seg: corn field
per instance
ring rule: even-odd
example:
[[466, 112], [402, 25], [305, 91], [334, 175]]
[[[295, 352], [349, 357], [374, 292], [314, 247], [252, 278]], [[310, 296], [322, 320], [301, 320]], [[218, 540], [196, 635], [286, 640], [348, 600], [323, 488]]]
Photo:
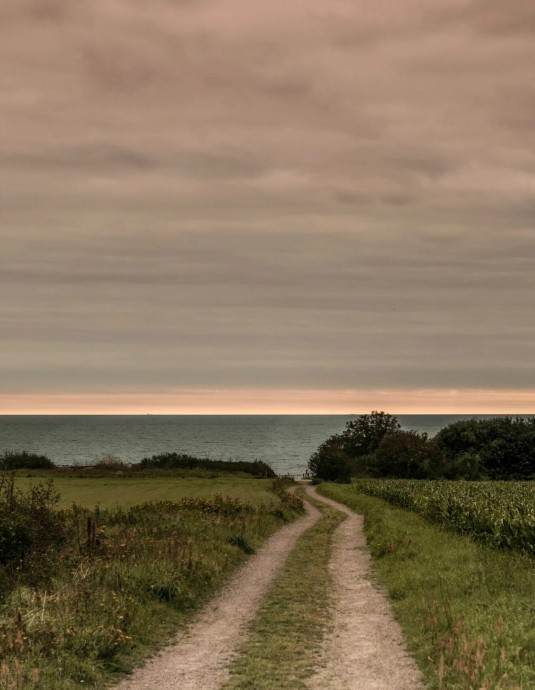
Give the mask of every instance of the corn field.
[[385, 500], [392, 504], [417, 513], [428, 520], [493, 547], [513, 550], [535, 557], [535, 482], [526, 481], [508, 482], [491, 481], [461, 482], [386, 479], [382, 480], [359, 480], [355, 485], [356, 491]]

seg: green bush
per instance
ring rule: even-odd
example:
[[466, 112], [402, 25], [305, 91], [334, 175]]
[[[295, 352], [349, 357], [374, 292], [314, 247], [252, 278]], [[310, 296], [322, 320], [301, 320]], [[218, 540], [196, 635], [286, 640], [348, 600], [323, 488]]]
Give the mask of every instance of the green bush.
[[445, 474], [452, 477], [469, 475], [467, 478], [513, 479], [535, 479], [535, 418], [526, 419], [520, 418], [499, 417], [491, 419], [458, 421], [445, 427], [434, 438], [443, 451], [446, 459]]
[[145, 458], [139, 463], [139, 467], [145, 469], [151, 468], [172, 469], [211, 470], [223, 472], [242, 472], [257, 477], [275, 477], [275, 473], [267, 463], [258, 460], [252, 461], [222, 461], [196, 457], [185, 454], [171, 453], [164, 453]]
[[51, 469], [56, 466], [47, 456], [25, 451], [5, 451], [0, 457], [0, 470], [31, 469]]

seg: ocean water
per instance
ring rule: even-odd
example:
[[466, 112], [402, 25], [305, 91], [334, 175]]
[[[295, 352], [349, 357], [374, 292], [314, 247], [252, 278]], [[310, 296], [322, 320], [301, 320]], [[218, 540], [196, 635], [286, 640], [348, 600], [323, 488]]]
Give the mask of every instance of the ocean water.
[[[45, 454], [57, 464], [91, 464], [106, 454], [116, 456], [127, 462], [136, 462], [147, 456], [165, 452], [176, 452], [222, 460], [264, 460], [278, 473], [302, 474], [305, 470], [310, 456], [326, 438], [343, 430], [347, 422], [356, 417], [339, 415], [181, 416], [148, 415], [144, 416], [85, 416], [0, 416], [0, 453], [9, 450], [27, 450]], [[397, 415], [403, 429], [413, 429], [433, 435], [445, 425], [461, 419], [488, 418], [493, 415]]]

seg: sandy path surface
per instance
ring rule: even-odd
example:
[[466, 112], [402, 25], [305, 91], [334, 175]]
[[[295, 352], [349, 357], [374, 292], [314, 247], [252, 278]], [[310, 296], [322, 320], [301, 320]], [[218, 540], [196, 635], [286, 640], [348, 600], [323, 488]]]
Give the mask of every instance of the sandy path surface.
[[393, 616], [387, 599], [370, 580], [369, 572], [371, 560], [363, 530], [363, 518], [345, 506], [318, 494], [313, 487], [306, 487], [309, 495], [347, 514], [347, 518], [336, 530], [330, 567], [333, 584], [333, 617], [331, 627], [324, 640], [318, 670], [308, 683], [310, 690], [419, 690], [423, 688], [419, 671], [407, 652], [400, 628]]
[[177, 642], [164, 649], [117, 686], [115, 690], [217, 690], [229, 679], [228, 669], [234, 655], [244, 640], [247, 625], [257, 613], [266, 590], [295, 545], [298, 538], [319, 519], [319, 512], [306, 502], [307, 515], [276, 532], [238, 573], [234, 578], [203, 610]]

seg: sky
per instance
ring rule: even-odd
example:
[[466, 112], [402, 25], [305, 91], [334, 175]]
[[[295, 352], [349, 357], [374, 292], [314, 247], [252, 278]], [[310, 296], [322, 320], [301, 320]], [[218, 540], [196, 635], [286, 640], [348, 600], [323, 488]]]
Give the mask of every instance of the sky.
[[1, 0], [0, 21], [0, 413], [359, 413], [379, 408], [392, 412], [535, 412], [535, 78], [535, 5], [532, 0], [447, 0], [297, 0], [266, 3], [231, 0]]

